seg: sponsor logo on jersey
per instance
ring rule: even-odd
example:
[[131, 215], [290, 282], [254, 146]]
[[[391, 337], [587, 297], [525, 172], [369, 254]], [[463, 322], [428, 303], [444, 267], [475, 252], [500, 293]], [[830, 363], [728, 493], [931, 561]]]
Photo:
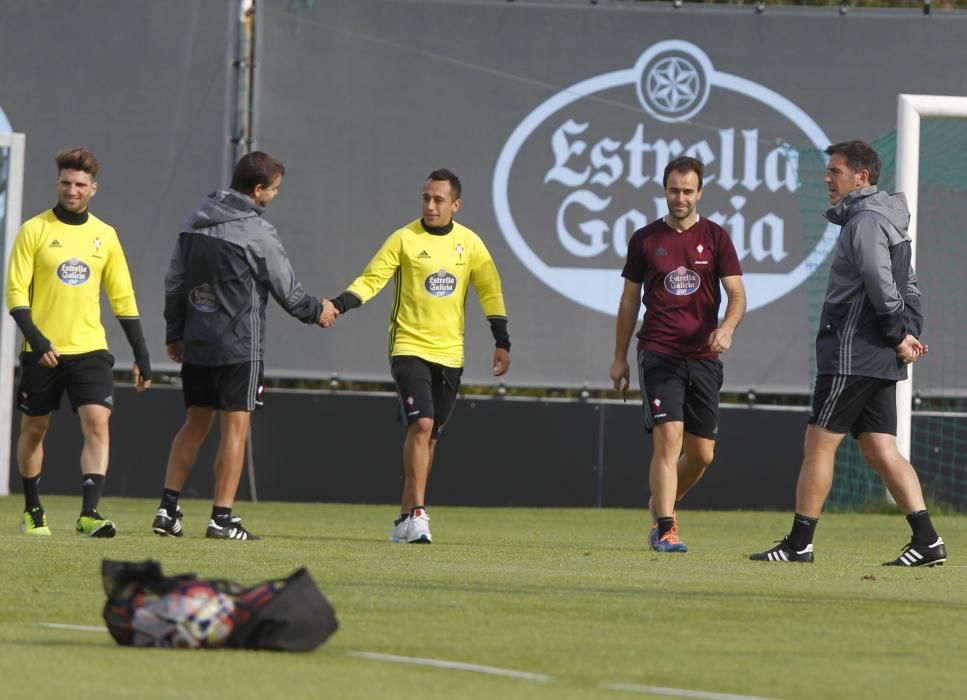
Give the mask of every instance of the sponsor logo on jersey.
[[662, 256], [667, 256], [668, 254], [664, 247], [660, 246], [655, 253], [656, 258], [657, 257]]
[[197, 310], [204, 313], [211, 313], [216, 311], [219, 307], [219, 302], [210, 284], [205, 283], [192, 289], [188, 296], [190, 304]]
[[[493, 174], [493, 206], [499, 227], [511, 250], [534, 277], [571, 301], [613, 316], [625, 282], [620, 274], [632, 232], [666, 215], [667, 203], [662, 183], [663, 169], [672, 158], [685, 155], [699, 158], [706, 164], [702, 216], [727, 229], [743, 268], [749, 311], [772, 303], [802, 284], [832, 250], [840, 229], [830, 223], [819, 236], [806, 236], [800, 211], [800, 155], [810, 146], [820, 153], [831, 142], [822, 129], [803, 109], [766, 85], [717, 69], [700, 45], [671, 38], [645, 47], [638, 59], [563, 87], [521, 117], [501, 149]], [[612, 104], [635, 101], [641, 109], [617, 118]]]
[[425, 250], [421, 250], [421, 252], [417, 255], [417, 259], [429, 259], [432, 257]]
[[450, 295], [456, 290], [457, 281], [454, 275], [443, 269], [442, 269], [427, 277], [424, 284], [427, 291], [432, 295], [436, 297], [445, 297]]
[[664, 281], [664, 285], [667, 291], [674, 295], [679, 296], [690, 295], [694, 293], [699, 289], [701, 282], [700, 276], [692, 270], [681, 266], [666, 275]]
[[61, 248], [62, 246], [58, 239], [54, 239], [50, 244], [49, 247], [52, 248]]
[[77, 258], [72, 258], [58, 265], [57, 271], [57, 275], [61, 281], [70, 286], [75, 286], [82, 285], [90, 279], [91, 275], [90, 267], [85, 263]]

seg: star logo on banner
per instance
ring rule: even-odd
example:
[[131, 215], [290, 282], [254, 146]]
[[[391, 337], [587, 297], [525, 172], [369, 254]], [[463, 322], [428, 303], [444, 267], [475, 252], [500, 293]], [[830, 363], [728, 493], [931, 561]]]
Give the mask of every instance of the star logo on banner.
[[686, 111], [698, 98], [700, 93], [701, 81], [699, 72], [691, 62], [679, 56], [674, 56], [663, 59], [656, 64], [648, 76], [647, 85], [647, 96], [655, 104], [672, 113]]

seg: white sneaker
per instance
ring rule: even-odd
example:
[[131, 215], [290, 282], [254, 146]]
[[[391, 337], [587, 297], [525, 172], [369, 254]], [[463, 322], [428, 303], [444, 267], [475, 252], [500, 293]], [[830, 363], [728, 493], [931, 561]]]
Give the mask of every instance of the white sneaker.
[[409, 515], [401, 515], [398, 519], [394, 521], [394, 527], [391, 534], [390, 539], [391, 542], [400, 543], [405, 543], [407, 540], [407, 534], [409, 529], [410, 519]]
[[406, 534], [406, 543], [430, 544], [432, 539], [429, 527], [429, 522], [430, 518], [424, 509], [420, 508], [415, 510], [407, 520], [408, 526]]

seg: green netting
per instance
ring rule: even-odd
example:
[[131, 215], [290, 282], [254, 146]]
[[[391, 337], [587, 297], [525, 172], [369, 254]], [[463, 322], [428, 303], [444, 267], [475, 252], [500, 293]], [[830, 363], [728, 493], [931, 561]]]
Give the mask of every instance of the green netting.
[[[963, 351], [967, 333], [967, 270], [967, 231], [963, 230], [967, 213], [967, 119], [923, 119], [921, 126], [920, 175], [917, 250], [917, 272], [923, 297], [926, 321], [924, 339], [930, 346], [930, 354], [915, 365], [911, 455], [929, 503], [963, 510], [967, 509], [967, 365]], [[862, 461], [856, 441], [849, 436], [838, 451], [834, 485], [827, 506], [845, 509], [858, 509], [885, 502], [884, 488], [876, 474]], [[823, 184], [824, 158], [819, 151], [804, 151], [800, 156], [802, 188], [801, 207], [808, 237], [814, 242], [821, 236], [823, 221], [821, 216], [828, 202]], [[817, 329], [828, 275], [828, 259], [806, 283], [808, 314], [813, 337]], [[872, 142], [883, 161], [880, 189], [895, 190], [896, 132], [891, 132]], [[811, 355], [811, 372], [815, 381], [815, 356]]]

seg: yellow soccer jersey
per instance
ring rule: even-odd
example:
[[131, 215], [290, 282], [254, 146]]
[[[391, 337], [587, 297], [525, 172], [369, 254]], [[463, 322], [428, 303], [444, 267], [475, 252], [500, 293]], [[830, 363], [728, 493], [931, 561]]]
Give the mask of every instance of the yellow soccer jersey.
[[17, 236], [11, 254], [6, 295], [8, 309], [30, 307], [33, 321], [61, 355], [79, 354], [108, 348], [106, 334], [100, 320], [100, 287], [102, 283], [115, 315], [121, 318], [137, 318], [139, 314], [128, 267], [115, 229], [89, 213], [86, 223], [73, 225], [60, 221], [50, 209], [24, 222]]
[[472, 231], [454, 221], [452, 231], [442, 235], [429, 234], [417, 220], [391, 234], [360, 275], [347, 289], [365, 303], [379, 292], [392, 277], [395, 282], [395, 296], [389, 323], [389, 356], [411, 355], [449, 367], [463, 367], [464, 358], [465, 299], [469, 286], [474, 286], [486, 317], [505, 317], [506, 313], [499, 276], [493, 261], [482, 240]]

